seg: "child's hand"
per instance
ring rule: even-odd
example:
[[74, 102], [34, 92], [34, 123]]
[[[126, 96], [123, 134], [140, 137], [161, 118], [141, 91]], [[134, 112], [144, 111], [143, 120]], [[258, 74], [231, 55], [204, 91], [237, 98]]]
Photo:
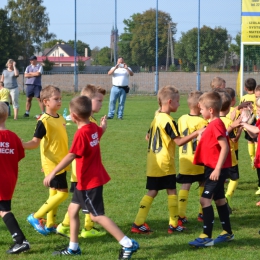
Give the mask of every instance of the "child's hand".
[[50, 173], [50, 174], [45, 177], [43, 181], [44, 186], [49, 187], [50, 187], [50, 184], [51, 180], [56, 176], [54, 175]]
[[233, 129], [238, 127], [242, 124], [240, 123], [243, 122], [242, 116], [240, 117], [234, 121], [232, 122], [231, 126]]
[[210, 180], [214, 181], [218, 181], [220, 173], [220, 170], [215, 169], [211, 174], [209, 178]]
[[100, 119], [100, 126], [103, 130], [103, 132], [106, 130], [107, 126], [107, 116], [106, 115], [104, 116]]
[[150, 135], [150, 133], [147, 133], [145, 137], [145, 140], [148, 141], [149, 141]]

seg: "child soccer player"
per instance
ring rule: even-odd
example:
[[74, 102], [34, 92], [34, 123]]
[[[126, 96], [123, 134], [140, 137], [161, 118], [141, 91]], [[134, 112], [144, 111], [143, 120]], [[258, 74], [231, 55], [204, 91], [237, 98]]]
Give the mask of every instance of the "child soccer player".
[[0, 82], [0, 101], [4, 102], [8, 107], [8, 113], [9, 117], [11, 114], [10, 105], [12, 104], [12, 100], [11, 98], [9, 89], [5, 88], [4, 87], [4, 83], [2, 82]]
[[74, 190], [73, 197], [68, 209], [70, 220], [70, 242], [68, 247], [59, 251], [54, 252], [54, 254], [63, 255], [80, 255], [81, 251], [78, 244], [79, 220], [79, 212], [81, 208], [84, 213], [90, 213], [92, 221], [97, 222], [107, 230], [110, 234], [116, 238], [122, 246], [119, 256], [119, 259], [130, 259], [132, 254], [138, 250], [139, 244], [134, 240], [130, 239], [122, 233], [122, 232], [112, 220], [105, 216], [102, 192], [103, 192], [103, 185], [107, 183], [110, 179], [110, 178], [101, 161], [101, 155], [99, 143], [103, 132], [102, 128], [106, 128], [106, 118], [105, 116], [101, 122], [101, 128], [88, 120], [92, 112], [91, 101], [87, 96], [80, 96], [71, 100], [70, 105], [70, 113], [72, 121], [77, 124], [78, 129], [74, 136], [73, 142], [69, 152], [48, 176], [45, 177], [44, 182], [44, 186], [49, 186], [52, 180], [60, 170], [67, 166], [75, 159], [76, 161], [76, 172], [78, 183]]
[[0, 185], [0, 214], [15, 243], [6, 251], [9, 254], [17, 254], [26, 251], [30, 249], [30, 244], [26, 239], [14, 215], [11, 211], [11, 202], [14, 190], [16, 185], [18, 174], [18, 162], [25, 156], [21, 141], [19, 137], [14, 133], [6, 129], [5, 124], [6, 120], [8, 116], [8, 107], [4, 102], [0, 102], [0, 166], [1, 164], [0, 177], [1, 180]]
[[173, 86], [166, 86], [159, 90], [157, 97], [159, 105], [159, 111], [152, 122], [148, 133], [149, 139], [148, 143], [147, 166], [147, 180], [146, 187], [148, 190], [147, 194], [141, 199], [139, 210], [131, 229], [131, 233], [148, 234], [152, 231], [145, 222], [152, 203], [154, 199], [157, 195], [159, 190], [166, 189], [168, 196], [168, 209], [170, 214], [168, 230], [168, 233], [172, 233], [175, 231], [181, 232], [186, 228], [182, 226], [182, 222], [178, 220], [178, 202], [176, 188], [176, 172], [174, 160], [175, 158], [175, 143], [180, 147], [198, 136], [199, 130], [196, 131], [187, 136], [181, 137], [178, 131], [177, 125], [174, 120], [170, 115], [171, 112], [176, 112], [179, 106], [179, 100], [180, 98], [178, 90]]
[[[205, 169], [204, 171], [205, 179], [204, 190], [200, 199], [203, 211], [203, 232], [198, 238], [193, 241], [189, 242], [189, 245], [196, 247], [204, 247], [211, 246], [218, 243], [229, 241], [234, 239], [234, 235], [232, 231], [229, 217], [229, 213], [224, 192], [224, 182], [228, 172], [228, 168], [231, 167], [231, 157], [228, 137], [226, 132], [227, 131], [222, 121], [220, 120], [219, 115], [222, 106], [221, 97], [217, 92], [213, 91], [212, 92], [204, 93], [199, 99], [200, 112], [204, 119], [209, 120], [209, 123], [201, 137], [196, 150], [194, 158], [194, 164], [200, 165], [204, 165]], [[214, 219], [214, 211], [212, 205], [212, 198], [215, 201], [219, 217], [224, 231], [214, 240], [212, 238], [212, 234]]]
[[[245, 80], [245, 87], [244, 87], [247, 94], [241, 97], [241, 102], [249, 101], [251, 102], [253, 107], [253, 112], [255, 116], [255, 100], [256, 102], [255, 93], [256, 83], [255, 79], [251, 78], [249, 78]], [[254, 139], [250, 137], [246, 130], [245, 133], [245, 138], [248, 142], [248, 150], [251, 161], [252, 168], [254, 168], [255, 149], [255, 143], [257, 143], [257, 139], [254, 138]], [[260, 185], [259, 188], [260, 190]], [[259, 193], [260, 195], [260, 192]]]
[[224, 124], [229, 134], [229, 140], [231, 155], [232, 165], [229, 169], [228, 172], [228, 176], [230, 179], [227, 190], [225, 196], [227, 200], [229, 212], [230, 214], [232, 213], [231, 200], [232, 197], [238, 185], [239, 173], [238, 163], [237, 158], [235, 151], [235, 144], [237, 143], [239, 136], [236, 136], [236, 134], [234, 130], [231, 126], [232, 124], [232, 120], [227, 117], [228, 112], [229, 113], [231, 102], [231, 96], [227, 93], [226, 89], [225, 91], [218, 92], [220, 95], [222, 103], [222, 106], [220, 112], [220, 118]]
[[225, 88], [226, 84], [226, 82], [223, 78], [219, 77], [214, 77], [210, 83], [210, 85], [212, 89], [219, 88]]
[[[68, 138], [66, 130], [66, 121], [61, 115], [57, 113], [61, 106], [61, 93], [59, 88], [52, 86], [47, 86], [40, 92], [40, 98], [46, 109], [46, 113], [40, 117], [37, 123], [33, 138], [31, 141], [23, 143], [23, 147], [26, 149], [35, 149], [40, 145], [42, 168], [46, 177], [58, 164], [58, 162], [68, 153]], [[68, 197], [68, 187], [66, 177], [66, 171], [70, 168], [67, 166], [60, 170], [50, 184], [49, 195], [48, 199], [41, 207], [38, 211], [28, 216], [27, 220], [34, 228], [38, 232], [43, 235], [47, 235], [51, 233], [56, 233], [55, 221], [58, 206]], [[41, 220], [45, 215], [47, 212], [47, 221], [45, 227]]]
[[[184, 223], [188, 222], [187, 220], [186, 213], [188, 198], [189, 191], [192, 183], [197, 182], [199, 183], [199, 196], [200, 198], [203, 190], [204, 178], [204, 166], [193, 165], [194, 154], [196, 149], [197, 143], [197, 139], [195, 138], [189, 142], [181, 147], [179, 147], [179, 173], [176, 178], [177, 182], [181, 184], [181, 186], [178, 197], [178, 201], [179, 219]], [[198, 106], [198, 102], [199, 98], [203, 93], [199, 91], [194, 91], [189, 94], [187, 102], [190, 110], [189, 114], [184, 115], [179, 118], [178, 123], [178, 130], [181, 137], [186, 136], [190, 134], [199, 129], [204, 128], [208, 124], [207, 121], [200, 117], [200, 110]], [[202, 208], [200, 204], [198, 217], [198, 221], [203, 221]]]
[[[106, 93], [106, 90], [98, 86], [97, 87], [93, 85], [89, 84], [87, 86], [82, 89], [81, 94], [82, 96], [86, 96], [91, 99], [92, 105], [92, 111], [89, 120], [94, 123], [97, 124], [97, 120], [93, 117], [94, 113], [98, 113], [101, 109], [103, 100]], [[101, 236], [106, 234], [107, 233], [101, 231], [94, 227], [94, 223], [91, 219], [89, 213], [85, 213], [85, 223], [84, 227], [81, 231], [80, 235], [84, 238]], [[70, 221], [68, 213], [68, 211], [65, 216], [63, 221], [57, 227], [57, 233], [69, 237], [70, 231]], [[75, 159], [72, 163], [71, 180], [71, 185], [70, 192], [74, 192], [74, 190], [77, 184], [76, 169], [76, 163]]]

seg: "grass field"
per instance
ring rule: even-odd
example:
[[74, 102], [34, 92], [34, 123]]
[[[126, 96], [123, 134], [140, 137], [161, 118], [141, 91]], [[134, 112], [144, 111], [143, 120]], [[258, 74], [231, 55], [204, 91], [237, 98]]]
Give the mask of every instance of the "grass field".
[[[231, 223], [235, 236], [235, 240], [229, 243], [220, 244], [211, 248], [197, 250], [189, 247], [188, 242], [195, 239], [202, 232], [202, 224], [197, 222], [198, 206], [199, 202], [197, 184], [192, 185], [189, 199], [187, 216], [189, 220], [186, 231], [182, 233], [177, 232], [171, 235], [167, 234], [168, 222], [167, 195], [163, 190], [155, 199], [150, 210], [147, 221], [149, 225], [155, 232], [148, 236], [130, 234], [130, 228], [138, 210], [140, 200], [146, 192], [145, 186], [146, 180], [146, 151], [147, 143], [144, 138], [157, 107], [156, 96], [127, 96], [124, 120], [108, 120], [108, 128], [101, 141], [102, 158], [104, 164], [112, 179], [104, 188], [104, 196], [106, 215], [112, 218], [128, 236], [137, 240], [140, 245], [140, 250], [131, 258], [144, 260], [165, 259], [201, 259], [260, 259], [259, 210], [255, 205], [259, 198], [255, 194], [257, 186], [257, 179], [256, 172], [252, 170], [247, 149], [247, 145], [243, 137], [240, 139], [239, 154], [240, 181], [232, 202], [234, 211], [231, 217]], [[12, 202], [12, 210], [31, 245], [31, 251], [15, 256], [10, 256], [5, 253], [12, 241], [10, 236], [2, 220], [0, 224], [0, 259], [55, 259], [52, 253], [55, 247], [68, 244], [69, 240], [58, 235], [53, 235], [45, 237], [37, 233], [26, 221], [27, 216], [38, 209], [48, 197], [48, 190], [42, 185], [43, 175], [40, 162], [39, 149], [26, 151], [26, 156], [20, 163], [19, 179]], [[108, 234], [104, 237], [92, 239], [80, 239], [80, 245], [83, 254], [80, 258], [87, 259], [108, 260], [117, 259], [120, 246], [114, 238]], [[20, 138], [26, 141], [32, 138], [36, 122], [33, 116], [39, 113], [38, 103], [34, 100], [30, 118], [23, 118], [25, 103], [25, 96], [20, 94], [20, 113], [19, 120], [15, 121], [11, 118], [7, 120], [7, 128], [17, 133]], [[181, 97], [181, 105], [177, 113], [172, 115], [175, 119], [188, 112], [186, 97]], [[59, 207], [57, 220], [61, 223], [70, 200], [69, 199]], [[215, 222], [213, 236], [216, 237], [222, 230], [215, 210]], [[95, 117], [98, 119], [107, 112], [108, 104], [108, 97], [106, 97], [101, 112]], [[70, 143], [76, 130], [76, 126], [72, 124], [67, 127]], [[64, 95], [61, 113], [67, 107], [72, 95]], [[83, 213], [80, 218], [83, 222]]]

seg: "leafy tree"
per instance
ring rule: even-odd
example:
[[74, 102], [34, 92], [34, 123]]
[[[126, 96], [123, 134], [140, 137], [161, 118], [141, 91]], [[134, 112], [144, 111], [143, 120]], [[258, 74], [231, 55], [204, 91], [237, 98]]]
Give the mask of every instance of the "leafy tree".
[[95, 64], [96, 59], [97, 61], [97, 56], [100, 50], [100, 49], [97, 45], [95, 48], [94, 46], [94, 50], [93, 48], [91, 52], [91, 56], [93, 63], [91, 64]]
[[45, 59], [43, 59], [43, 67], [44, 71], [51, 71], [55, 63], [56, 62], [52, 62], [48, 59], [47, 55]]
[[[155, 63], [155, 47], [156, 43], [155, 39], [156, 33], [156, 25], [155, 21], [156, 17], [156, 9], [151, 9], [141, 13], [143, 14], [137, 13], [132, 15], [131, 18], [123, 21], [125, 25], [124, 32], [119, 38], [119, 52], [121, 56], [123, 56], [127, 63], [140, 65], [141, 66], [153, 66]], [[171, 15], [165, 12], [158, 11], [158, 55], [159, 65], [165, 62], [166, 55], [167, 51], [168, 33], [169, 24], [171, 24], [172, 35], [176, 34], [176, 24], [172, 22]], [[174, 37], [172, 40], [174, 41]]]
[[0, 70], [1, 72], [4, 68], [7, 61], [7, 60], [11, 58], [15, 60], [19, 57], [19, 34], [18, 36], [15, 30], [15, 26], [11, 19], [9, 19], [7, 15], [7, 11], [3, 9], [0, 9]]
[[100, 49], [96, 55], [96, 57], [92, 64], [95, 65], [99, 65], [110, 66], [114, 64], [110, 61], [111, 52], [111, 49], [108, 47], [104, 47]]
[[78, 59], [78, 63], [77, 61], [78, 67], [78, 71], [84, 71], [86, 66], [84, 61], [82, 59]]
[[[79, 40], [77, 42], [77, 52], [79, 55], [84, 57], [85, 55], [85, 48], [89, 49], [88, 50], [88, 56], [91, 56], [91, 51], [90, 46], [86, 43], [83, 42]], [[74, 47], [74, 40], [70, 40], [66, 43], [72, 46], [73, 49]]]
[[6, 8], [10, 16], [10, 18], [15, 24], [15, 28], [17, 33], [19, 33], [20, 41], [20, 55], [24, 57], [25, 60], [27, 58], [31, 55], [37, 50], [39, 50], [39, 47], [43, 41], [49, 40], [56, 36], [53, 34], [48, 32], [49, 18], [46, 12], [46, 7], [42, 6], [43, 0], [8, 0]]
[[61, 39], [53, 39], [49, 41], [47, 41], [42, 43], [42, 51], [47, 48], [51, 48], [57, 44], [57, 42], [61, 43], [64, 42], [64, 43], [66, 42]]
[[[218, 26], [214, 29], [204, 25], [200, 30], [200, 62], [206, 65], [210, 65], [215, 63], [219, 61], [224, 56], [224, 52], [228, 50], [228, 37], [227, 30]], [[182, 36], [175, 46], [175, 56], [182, 59], [183, 63], [182, 67], [188, 70], [194, 70], [197, 62], [197, 50], [198, 32], [198, 28], [193, 28], [187, 32], [182, 34]]]

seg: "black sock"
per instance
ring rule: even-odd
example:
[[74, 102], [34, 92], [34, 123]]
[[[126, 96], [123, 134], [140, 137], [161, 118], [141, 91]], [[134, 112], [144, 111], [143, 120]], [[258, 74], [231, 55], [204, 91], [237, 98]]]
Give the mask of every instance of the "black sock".
[[212, 205], [205, 208], [202, 208], [203, 212], [203, 233], [207, 235], [210, 239], [212, 237], [212, 233], [214, 221], [214, 211]]
[[19, 225], [15, 217], [12, 212], [10, 212], [4, 215], [3, 220], [6, 226], [13, 238], [14, 240], [15, 238], [16, 243], [21, 244], [23, 243], [23, 240], [25, 240], [25, 237], [19, 226]]
[[222, 225], [223, 230], [230, 234], [232, 234], [231, 226], [230, 222], [229, 213], [228, 209], [227, 204], [225, 204], [221, 206], [217, 206], [217, 209], [220, 221]]
[[257, 168], [258, 184], [258, 187], [260, 187], [260, 168]]

